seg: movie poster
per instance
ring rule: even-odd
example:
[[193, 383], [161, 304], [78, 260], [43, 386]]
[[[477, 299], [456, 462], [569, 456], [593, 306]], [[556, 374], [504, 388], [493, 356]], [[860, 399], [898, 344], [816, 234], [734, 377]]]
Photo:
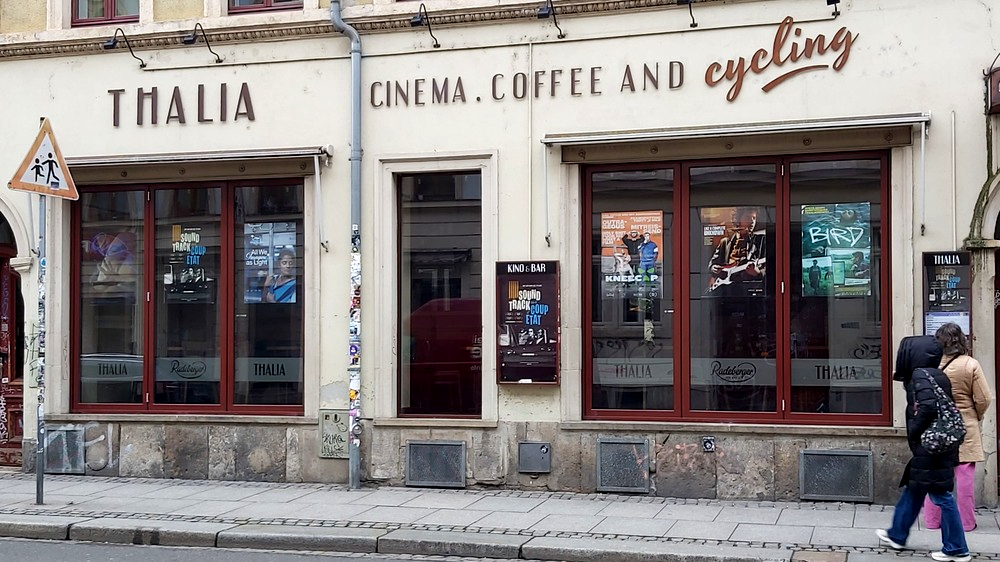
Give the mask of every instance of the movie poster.
[[923, 254], [924, 282], [924, 314], [925, 334], [933, 335], [940, 326], [948, 322], [959, 324], [965, 334], [970, 334], [971, 323], [972, 281], [971, 253], [964, 252], [935, 252]]
[[870, 204], [866, 202], [811, 205], [801, 206], [802, 238], [802, 296], [868, 296], [872, 294], [871, 270], [871, 237]]
[[766, 216], [764, 208], [755, 206], [725, 207], [704, 207], [699, 209], [703, 237], [701, 261], [704, 268], [706, 283], [703, 291], [706, 296], [763, 296], [767, 289]]
[[552, 261], [532, 262], [497, 262], [497, 319], [498, 381], [502, 383], [554, 383], [558, 382], [559, 312], [558, 283], [558, 262]]
[[215, 279], [206, 268], [205, 258], [208, 248], [202, 243], [202, 227], [175, 224], [171, 228], [171, 244], [163, 277], [165, 303], [196, 303], [215, 304]]
[[603, 295], [607, 298], [622, 296], [626, 298], [656, 298], [660, 296], [663, 271], [663, 214], [661, 210], [648, 211], [622, 211], [601, 213], [601, 270]]
[[296, 223], [279, 223], [245, 223], [244, 228], [245, 241], [244, 246], [244, 270], [245, 280], [244, 303], [295, 303], [297, 298], [296, 251]]

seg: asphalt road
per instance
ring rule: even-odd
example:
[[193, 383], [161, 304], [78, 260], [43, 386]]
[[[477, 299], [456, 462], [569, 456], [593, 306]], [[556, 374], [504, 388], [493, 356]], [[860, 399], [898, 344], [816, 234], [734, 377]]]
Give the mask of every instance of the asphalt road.
[[[218, 548], [197, 548], [107, 544], [69, 541], [53, 541], [18, 539], [0, 539], [0, 562], [228, 562], [356, 562], [360, 561], [399, 562], [431, 561], [454, 562], [476, 562], [487, 559], [435, 556], [395, 556], [372, 554], [344, 554], [228, 549]], [[505, 562], [490, 558], [489, 562]]]

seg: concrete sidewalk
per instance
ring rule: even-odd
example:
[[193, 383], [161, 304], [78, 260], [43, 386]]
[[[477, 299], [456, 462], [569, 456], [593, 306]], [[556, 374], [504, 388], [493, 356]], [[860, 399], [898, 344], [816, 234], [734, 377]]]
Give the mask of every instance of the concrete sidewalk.
[[[916, 528], [901, 556], [879, 545], [873, 530], [889, 526], [892, 506], [837, 503], [694, 500], [606, 494], [583, 494], [503, 490], [444, 490], [384, 487], [352, 491], [341, 485], [173, 480], [46, 475], [44, 505], [35, 505], [35, 476], [0, 471], [0, 536], [145, 544], [480, 557], [510, 559], [625, 562], [697, 560], [727, 562], [757, 561], [866, 562], [912, 557], [927, 559], [929, 552], [940, 548], [940, 532]], [[996, 510], [979, 510], [977, 529], [966, 536], [976, 558], [1000, 560], [1000, 529]]]

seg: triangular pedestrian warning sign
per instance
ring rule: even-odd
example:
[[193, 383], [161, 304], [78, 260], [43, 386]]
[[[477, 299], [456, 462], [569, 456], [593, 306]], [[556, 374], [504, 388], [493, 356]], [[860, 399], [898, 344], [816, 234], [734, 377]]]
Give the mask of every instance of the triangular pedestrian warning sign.
[[47, 118], [42, 121], [41, 128], [27, 156], [18, 169], [13, 178], [7, 185], [11, 189], [35, 192], [40, 194], [75, 200], [79, 198], [78, 192], [57, 143], [50, 124]]

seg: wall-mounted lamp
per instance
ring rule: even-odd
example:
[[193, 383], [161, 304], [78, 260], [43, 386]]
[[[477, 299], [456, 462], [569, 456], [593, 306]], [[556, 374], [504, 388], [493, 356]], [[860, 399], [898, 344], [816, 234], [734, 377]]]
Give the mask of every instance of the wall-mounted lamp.
[[145, 68], [146, 64], [142, 59], [135, 55], [129, 41], [121, 28], [117, 28], [112, 38], [103, 43], [103, 48], [107, 50], [116, 48], [118, 44], [118, 35], [120, 34], [129, 50], [131, 55], [140, 62], [140, 68]]
[[699, 27], [693, 15], [693, 11], [692, 4], [694, 0], [676, 0], [677, 5], [682, 5], [687, 4], [689, 8], [689, 13], [691, 18], [691, 22], [689, 27], [694, 28]]
[[419, 6], [417, 14], [411, 18], [410, 23], [411, 27], [419, 27], [425, 25], [427, 26], [430, 35], [434, 41], [433, 47], [439, 49], [440, 45], [433, 33], [425, 5], [422, 2]]
[[558, 23], [555, 10], [553, 5], [552, 0], [544, 0], [543, 4], [538, 8], [537, 17], [540, 19], [546, 19], [552, 17], [554, 24], [558, 31], [557, 37], [560, 39], [565, 38], [565, 34], [561, 29]]
[[216, 58], [216, 63], [220, 63], [223, 62], [223, 58], [216, 53], [211, 47], [208, 37], [203, 27], [200, 23], [196, 23], [194, 30], [182, 39], [183, 44], [190, 45], [197, 43], [197, 33], [199, 29], [208, 49]]
[[841, 13], [839, 10], [839, 6], [840, 0], [826, 0], [828, 6], [834, 6], [834, 10], [831, 14], [835, 17], [839, 16]]

